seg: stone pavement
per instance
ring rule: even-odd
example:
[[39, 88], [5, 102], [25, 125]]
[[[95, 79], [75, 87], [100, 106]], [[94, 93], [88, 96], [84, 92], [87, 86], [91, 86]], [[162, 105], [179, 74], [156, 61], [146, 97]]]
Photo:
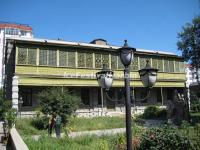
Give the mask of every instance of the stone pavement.
[[6, 146], [2, 143], [2, 137], [4, 136], [3, 127], [3, 123], [4, 122], [0, 121], [0, 150], [6, 150]]
[[[121, 133], [125, 133], [126, 129], [124, 128], [117, 128], [115, 129], [106, 129], [100, 130], [86, 131], [74, 132], [70, 132], [68, 135], [68, 137], [73, 138], [80, 136], [84, 136], [89, 135], [89, 136], [94, 135], [99, 136], [108, 135], [112, 135]], [[33, 135], [33, 140], [34, 138], [37, 142], [41, 136], [42, 135]], [[63, 137], [66, 135], [63, 133], [61, 133], [61, 137]], [[56, 137], [56, 135], [54, 134], [52, 134], [52, 137]]]
[[[68, 137], [73, 138], [80, 136], [93, 135], [99, 136], [106, 135], [112, 135], [120, 133], [125, 133], [126, 131], [126, 129], [124, 128], [117, 128], [113, 129], [109, 129], [97, 130], [87, 131], [71, 132], [68, 134]], [[166, 123], [166, 121], [164, 120], [154, 120], [148, 119], [144, 121], [146, 122], [145, 123], [143, 127], [148, 128], [154, 127], [158, 127]], [[41, 136], [42, 135], [33, 135], [33, 140], [34, 138], [37, 142]], [[63, 137], [66, 135], [63, 133], [61, 133], [61, 137]], [[52, 137], [56, 137], [56, 135], [54, 134], [52, 134]]]

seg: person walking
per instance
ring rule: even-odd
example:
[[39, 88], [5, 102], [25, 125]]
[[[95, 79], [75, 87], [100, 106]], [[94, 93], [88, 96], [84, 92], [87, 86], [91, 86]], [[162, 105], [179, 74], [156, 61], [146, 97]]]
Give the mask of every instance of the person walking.
[[61, 126], [62, 122], [60, 114], [58, 113], [56, 116], [55, 123], [55, 127], [56, 137], [59, 138], [60, 138], [61, 134], [60, 136], [61, 132]]
[[56, 119], [56, 113], [53, 113], [49, 119], [48, 126], [48, 133], [51, 137], [52, 131], [52, 130], [55, 124], [55, 119], [56, 121], [55, 117]]

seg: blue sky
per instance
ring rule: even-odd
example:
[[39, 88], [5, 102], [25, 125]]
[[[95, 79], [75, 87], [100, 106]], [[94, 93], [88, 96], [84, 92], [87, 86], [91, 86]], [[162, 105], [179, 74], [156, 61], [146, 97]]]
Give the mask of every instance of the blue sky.
[[177, 41], [177, 34], [181, 29], [184, 24], [191, 21], [193, 17], [198, 15], [200, 11], [200, 2], [197, 0], [1, 0], [0, 3], [1, 6], [0, 21], [18, 22], [28, 24], [33, 28], [35, 37], [53, 39], [61, 38], [68, 41], [89, 42], [96, 38], [102, 38], [107, 40], [109, 44], [119, 46], [123, 44], [123, 40], [128, 39], [129, 46], [140, 48], [158, 50], [162, 50], [179, 54], [181, 53], [177, 49], [176, 43]]

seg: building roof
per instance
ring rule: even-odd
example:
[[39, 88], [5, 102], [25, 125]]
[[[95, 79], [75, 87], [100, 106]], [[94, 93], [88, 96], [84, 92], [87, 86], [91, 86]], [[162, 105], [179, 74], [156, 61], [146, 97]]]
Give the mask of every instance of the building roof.
[[32, 31], [32, 29], [29, 25], [25, 24], [14, 23], [10, 22], [4, 22], [0, 21], [0, 28], [15, 28], [27, 31]]
[[[60, 40], [52, 40], [48, 39], [32, 38], [16, 37], [10, 37], [6, 39], [15, 40], [16, 42], [23, 43], [44, 43], [48, 45], [52, 45], [69, 46], [80, 47], [91, 48], [104, 49], [108, 49], [112, 51], [116, 51], [117, 49], [122, 48], [118, 46], [106, 45], [101, 45], [88, 43], [80, 42], [75, 42]], [[140, 53], [159, 54], [157, 55], [169, 55], [173, 57], [174, 57], [183, 58], [173, 53], [166, 52], [164, 51], [152, 50], [148, 50], [144, 49], [136, 48], [136, 51]]]

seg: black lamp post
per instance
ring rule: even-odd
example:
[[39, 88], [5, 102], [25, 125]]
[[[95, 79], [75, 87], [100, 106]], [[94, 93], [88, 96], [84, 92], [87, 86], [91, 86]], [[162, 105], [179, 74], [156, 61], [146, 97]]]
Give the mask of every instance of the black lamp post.
[[[122, 48], [119, 48], [119, 54], [121, 61], [123, 64], [125, 68], [124, 71], [125, 91], [125, 95], [126, 99], [125, 101], [126, 115], [126, 130], [127, 146], [127, 150], [132, 150], [132, 140], [131, 121], [131, 110], [130, 83], [130, 75], [129, 66], [131, 63], [134, 57], [134, 52], [137, 50], [134, 48], [132, 48], [128, 46], [127, 41], [126, 39], [124, 45]], [[155, 84], [156, 80], [157, 73], [158, 69], [154, 69], [150, 67], [149, 63], [147, 62], [146, 68], [139, 70], [140, 77], [144, 86], [150, 88]], [[114, 74], [110, 69], [106, 69], [105, 66], [104, 66], [102, 71], [96, 73], [96, 77], [100, 86], [107, 92], [112, 85], [113, 81], [113, 74]], [[106, 96], [108, 97], [108, 93]]]

